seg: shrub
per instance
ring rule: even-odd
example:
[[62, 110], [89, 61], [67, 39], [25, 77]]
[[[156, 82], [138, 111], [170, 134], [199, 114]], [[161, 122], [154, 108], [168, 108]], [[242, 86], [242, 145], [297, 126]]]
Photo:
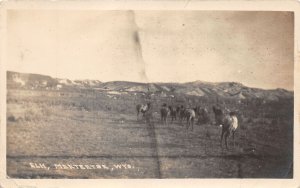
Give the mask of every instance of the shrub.
[[11, 122], [16, 122], [16, 120], [15, 116], [11, 115], [9, 116], [8, 116], [7, 120]]

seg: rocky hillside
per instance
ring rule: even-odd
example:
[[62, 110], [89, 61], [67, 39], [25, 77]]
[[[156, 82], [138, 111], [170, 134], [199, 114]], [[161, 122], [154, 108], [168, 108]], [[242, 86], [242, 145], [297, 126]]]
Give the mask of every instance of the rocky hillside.
[[97, 80], [74, 80], [54, 78], [48, 76], [36, 74], [27, 74], [7, 71], [7, 87], [10, 88], [35, 89], [50, 90], [61, 90], [84, 89], [92, 89], [100, 91], [127, 93], [148, 93], [165, 96], [183, 95], [205, 97], [222, 97], [238, 99], [243, 99], [260, 98], [268, 100], [276, 100], [288, 98], [293, 98], [293, 92], [282, 89], [267, 90], [255, 88], [251, 88], [239, 83], [233, 82], [212, 83], [208, 82], [197, 81], [185, 83], [140, 83], [123, 81], [101, 82]]

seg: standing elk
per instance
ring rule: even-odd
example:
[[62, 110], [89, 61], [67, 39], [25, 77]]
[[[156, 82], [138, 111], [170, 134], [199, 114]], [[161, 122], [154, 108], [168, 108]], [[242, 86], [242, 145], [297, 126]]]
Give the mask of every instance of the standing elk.
[[198, 125], [205, 124], [209, 122], [210, 120], [208, 112], [206, 108], [205, 107], [201, 107], [197, 106], [198, 107], [194, 108], [196, 115]]
[[176, 120], [177, 112], [175, 107], [171, 106], [169, 106], [169, 108], [171, 119], [172, 124], [174, 119], [175, 120]]
[[238, 120], [235, 112], [230, 112], [229, 115], [223, 113], [223, 112], [221, 109], [214, 106], [213, 107], [213, 111], [215, 115], [216, 126], [217, 125], [222, 127], [221, 138], [220, 143], [221, 141], [221, 146], [222, 148], [223, 136], [225, 136], [225, 143], [226, 149], [228, 149], [227, 140], [231, 133], [232, 135], [234, 147], [235, 145], [234, 136], [235, 132], [238, 127]]
[[161, 120], [163, 124], [167, 124], [167, 118], [170, 112], [169, 107], [168, 109], [167, 104], [164, 103], [161, 108], [160, 110], [161, 114]]

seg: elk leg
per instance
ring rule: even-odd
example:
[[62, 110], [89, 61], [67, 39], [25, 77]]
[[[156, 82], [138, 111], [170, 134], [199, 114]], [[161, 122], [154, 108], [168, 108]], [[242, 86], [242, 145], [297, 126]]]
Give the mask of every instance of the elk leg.
[[225, 135], [225, 142], [226, 148], [228, 151], [227, 137], [228, 139], [229, 133], [230, 132], [226, 132]]
[[187, 131], [189, 129], [190, 125], [189, 119], [187, 117]]
[[193, 130], [194, 122], [194, 118], [193, 117], [191, 121], [192, 125], [192, 132]]
[[221, 147], [222, 149], [222, 145], [224, 133], [224, 129], [222, 129], [221, 137], [220, 141]]
[[235, 148], [235, 138], [234, 140], [235, 131], [232, 132], [233, 141], [233, 145]]

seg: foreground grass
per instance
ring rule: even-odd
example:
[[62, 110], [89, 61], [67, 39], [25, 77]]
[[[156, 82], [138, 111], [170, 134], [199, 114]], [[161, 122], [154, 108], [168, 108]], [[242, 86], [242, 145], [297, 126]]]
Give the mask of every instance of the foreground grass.
[[[152, 125], [145, 124], [142, 120], [137, 121], [135, 116], [134, 107], [136, 102], [129, 95], [126, 101], [122, 98], [108, 98], [105, 94], [85, 93], [70, 93], [62, 96], [59, 92], [45, 92], [15, 90], [8, 95], [7, 123], [7, 169], [9, 177], [24, 178], [235, 178], [239, 177], [248, 178], [286, 178], [291, 177], [292, 153], [292, 123], [287, 121], [272, 121], [273, 119], [254, 117], [241, 122], [236, 139], [237, 146], [227, 151], [221, 149], [219, 142], [220, 128], [208, 124], [200, 126], [196, 125], [194, 131], [188, 131], [178, 122], [162, 125], [159, 121], [159, 117], [155, 116]], [[105, 164], [109, 169], [57, 169], [54, 164], [85, 165]], [[30, 168], [30, 163], [45, 164], [49, 169]], [[128, 164], [133, 168], [115, 168], [120, 164]], [[247, 148], [255, 148], [255, 152], [248, 152]]]

